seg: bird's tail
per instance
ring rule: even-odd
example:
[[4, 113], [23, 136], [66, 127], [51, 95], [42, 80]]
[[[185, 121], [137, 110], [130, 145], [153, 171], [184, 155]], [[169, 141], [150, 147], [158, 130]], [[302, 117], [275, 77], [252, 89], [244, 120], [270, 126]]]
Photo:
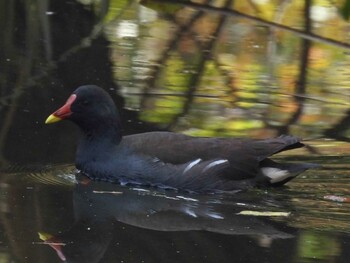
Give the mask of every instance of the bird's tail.
[[269, 159], [265, 159], [267, 160], [262, 161], [260, 166], [260, 170], [259, 174], [256, 179], [258, 185], [265, 186], [279, 186], [283, 185], [297, 176], [306, 170], [311, 169], [319, 168], [320, 166], [319, 164], [307, 163], [278, 163], [273, 161]]

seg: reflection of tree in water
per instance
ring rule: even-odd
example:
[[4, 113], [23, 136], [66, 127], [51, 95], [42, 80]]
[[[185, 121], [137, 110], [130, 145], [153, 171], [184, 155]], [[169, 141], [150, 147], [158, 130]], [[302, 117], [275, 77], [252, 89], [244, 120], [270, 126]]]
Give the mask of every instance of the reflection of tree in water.
[[[304, 110], [310, 102], [316, 99], [310, 97], [310, 91], [307, 91], [307, 87], [311, 88], [308, 82], [308, 71], [313, 70], [310, 66], [310, 53], [313, 47], [311, 40], [328, 44], [344, 48], [349, 48], [349, 44], [340, 42], [313, 34], [311, 17], [310, 13], [311, 1], [305, 1], [304, 16], [305, 23], [304, 30], [293, 29], [289, 27], [246, 15], [229, 9], [232, 3], [231, 1], [225, 1], [225, 7], [215, 8], [204, 4], [186, 3], [181, 3], [187, 6], [192, 7], [198, 10], [198, 12], [194, 12], [189, 22], [183, 25], [173, 17], [169, 18], [177, 27], [176, 33], [170, 41], [153, 69], [153, 73], [151, 79], [141, 95], [142, 99], [142, 104], [145, 108], [144, 113], [150, 105], [149, 97], [153, 96], [153, 105], [149, 111], [154, 112], [148, 115], [143, 113], [142, 118], [148, 121], [159, 122], [165, 125], [162, 127], [173, 128], [177, 125], [181, 125], [182, 117], [191, 115], [194, 109], [198, 108], [198, 99], [204, 94], [199, 92], [209, 64], [213, 63], [221, 78], [225, 79], [226, 87], [230, 86], [231, 91], [231, 100], [229, 100], [229, 107], [226, 103], [226, 108], [240, 109], [248, 114], [242, 122], [248, 123], [252, 119], [260, 119], [264, 124], [265, 128], [272, 129], [276, 134], [291, 133], [290, 128], [296, 124], [303, 125], [300, 122], [302, 118], [308, 118], [307, 114]], [[294, 105], [288, 113], [288, 117], [277, 122], [271, 122], [271, 115], [263, 111], [259, 113], [261, 116], [257, 118], [254, 113], [256, 110], [254, 104], [261, 104], [261, 98], [256, 95], [255, 99], [251, 100], [251, 106], [242, 108], [237, 102], [244, 101], [245, 97], [240, 97], [236, 91], [240, 89], [247, 89], [243, 86], [237, 85], [235, 79], [230, 72], [225, 72], [222, 68], [214, 53], [214, 49], [221, 34], [226, 33], [225, 22], [229, 16], [237, 16], [242, 17], [272, 28], [285, 30], [297, 35], [304, 39], [301, 43], [300, 61], [293, 92], [287, 95], [293, 99], [289, 103]], [[199, 59], [190, 65], [194, 68], [193, 72], [188, 78], [186, 83], [186, 90], [182, 93], [173, 93], [166, 88], [159, 84], [159, 80], [167, 69], [157, 65], [165, 65], [173, 59], [171, 55], [176, 51], [182, 40], [187, 37], [191, 37], [199, 50], [197, 55]], [[216, 29], [211, 33], [211, 37], [204, 44], [196, 40], [197, 33], [195, 27], [197, 21], [204, 17], [207, 13], [203, 11], [211, 12], [220, 15], [215, 23]], [[219, 124], [213, 135], [230, 135], [222, 132]], [[177, 100], [176, 109], [169, 110], [172, 104], [167, 102], [169, 100]], [[271, 92], [270, 97], [274, 96], [273, 90], [267, 87], [264, 92], [268, 94]], [[215, 92], [210, 91], [206, 95], [215, 97]], [[195, 124], [194, 117], [190, 118], [190, 123]], [[161, 107], [157, 106], [156, 100], [164, 102], [158, 103]], [[155, 87], [158, 92], [151, 92]], [[235, 134], [232, 128], [231, 135]], [[276, 102], [270, 100], [272, 105]], [[283, 103], [279, 107], [284, 108]], [[154, 118], [157, 113], [158, 110], [158, 117]], [[317, 129], [313, 132], [317, 135]], [[255, 94], [253, 89], [250, 93]], [[187, 69], [185, 64], [183, 69]], [[246, 123], [245, 127], [250, 127]], [[220, 96], [216, 100], [220, 100]], [[162, 111], [166, 109], [166, 113]], [[201, 116], [206, 118], [209, 116]], [[209, 101], [208, 104], [213, 103]]]
[[343, 118], [337, 123], [332, 127], [326, 130], [324, 134], [324, 135], [328, 137], [338, 139], [336, 140], [350, 141], [350, 138], [344, 135], [350, 128], [350, 108], [346, 113], [345, 117]]
[[[206, 15], [204, 12], [200, 11], [195, 13], [187, 24], [179, 27], [176, 36], [172, 39], [166, 50], [161, 58], [157, 63], [159, 65], [163, 65], [170, 56], [171, 52], [178, 47], [180, 40], [185, 37], [191, 37], [199, 47], [201, 53], [198, 61], [195, 66], [196, 66], [195, 73], [191, 74], [191, 75], [187, 84], [187, 89], [184, 95], [185, 99], [181, 111], [173, 116], [171, 120], [167, 125], [166, 129], [171, 129], [178, 121], [182, 117], [188, 114], [200, 81], [203, 76], [205, 72], [206, 67], [206, 63], [212, 59], [212, 51], [218, 38], [220, 33], [223, 29], [224, 24], [226, 20], [226, 16], [219, 16], [216, 25], [216, 27], [207, 41], [199, 42], [201, 41], [196, 41], [196, 34], [192, 30], [192, 28], [195, 24], [197, 22]], [[155, 86], [157, 80], [161, 70], [155, 70], [154, 75], [151, 79], [150, 85], [151, 87]], [[226, 7], [230, 7], [232, 4], [232, 0], [227, 0], [224, 5]], [[232, 81], [228, 81], [227, 83], [232, 83]], [[175, 19], [172, 21], [176, 23]]]
[[[157, 87], [159, 97], [167, 98], [164, 103], [168, 103], [169, 113], [163, 128], [173, 128], [183, 121], [184, 117], [194, 115], [188, 119], [191, 126], [203, 126], [208, 135], [249, 135], [249, 130], [260, 129], [271, 130], [275, 133], [288, 133], [293, 125], [299, 122], [305, 115], [305, 105], [309, 100], [310, 91], [306, 90], [311, 45], [310, 40], [317, 41], [343, 48], [349, 48], [349, 44], [317, 36], [308, 29], [310, 25], [308, 9], [311, 1], [305, 1], [305, 30], [300, 30], [230, 10], [232, 0], [228, 0], [218, 8], [202, 4], [184, 3], [194, 10], [186, 21], [181, 20], [181, 16], [168, 15], [167, 20], [172, 22], [177, 28], [162, 51], [156, 67], [152, 67], [152, 75], [141, 97], [141, 105], [147, 105], [150, 97], [158, 99], [151, 91]], [[29, 156], [37, 160], [46, 159], [46, 149], [27, 145], [42, 145], [39, 134], [49, 133], [47, 129], [38, 132], [39, 125], [32, 128], [37, 132], [27, 130], [34, 122], [42, 123], [46, 110], [65, 97], [75, 87], [84, 83], [94, 83], [106, 87], [114, 87], [106, 42], [102, 35], [104, 27], [113, 20], [124, 19], [123, 15], [128, 8], [134, 8], [131, 1], [119, 2], [119, 9], [114, 8], [115, 2], [101, 1], [98, 11], [94, 13], [75, 2], [70, 4], [55, 2], [48, 5], [48, 1], [39, 1], [37, 6], [26, 2], [22, 4], [5, 1], [0, 7], [3, 41], [1, 45], [1, 68], [0, 89], [1, 93], [0, 106], [1, 123], [0, 130], [0, 148], [2, 152], [9, 141], [15, 141], [23, 145], [21, 153], [11, 152], [9, 158], [20, 161], [20, 156]], [[277, 29], [290, 32], [305, 39], [301, 44], [301, 62], [298, 67], [299, 76], [292, 92], [288, 96], [293, 99], [293, 106], [284, 119], [271, 123], [269, 111], [253, 108], [261, 102], [261, 90], [250, 90], [247, 86], [237, 82], [236, 74], [241, 73], [235, 69], [227, 70], [215, 54], [220, 36], [226, 36], [231, 17], [240, 17], [263, 26], [262, 28]], [[179, 66], [179, 72], [169, 72], [170, 76], [185, 75], [186, 83], [180, 95], [176, 90], [166, 92], [160, 87], [164, 82], [164, 73], [179, 61], [186, 66]], [[346, 115], [323, 133], [328, 136], [340, 139], [346, 139], [346, 133], [349, 129], [349, 110]], [[196, 50], [186, 61], [186, 55], [177, 50], [183, 45], [184, 40], [191, 41]], [[203, 37], [197, 30], [206, 26], [199, 25], [209, 16], [214, 17], [211, 27]], [[229, 118], [238, 116], [236, 113], [224, 118], [220, 114], [230, 110], [244, 112], [245, 116], [238, 122]], [[206, 122], [208, 108], [214, 108], [219, 113]], [[268, 96], [273, 97], [276, 93], [266, 84], [262, 88]], [[225, 88], [215, 90], [215, 81], [221, 79]], [[254, 97], [249, 99], [240, 96], [240, 91], [249, 92]], [[141, 119], [152, 122], [152, 118], [147, 118], [147, 108], [141, 114]], [[65, 151], [64, 144], [58, 144], [57, 153]], [[152, 115], [165, 109], [152, 107]], [[211, 73], [219, 77], [214, 81], [208, 82]], [[28, 139], [24, 134], [29, 131], [35, 137]], [[183, 56], [174, 62], [174, 53]], [[46, 102], [49, 97], [56, 101], [50, 105]], [[53, 14], [45, 14], [46, 10], [54, 10]], [[79, 23], [71, 20], [75, 17], [79, 17]], [[268, 98], [267, 103], [273, 103], [274, 98]], [[241, 101], [249, 105], [242, 108]], [[187, 68], [191, 70], [187, 73], [181, 72]], [[122, 98], [117, 96], [118, 101], [121, 105]], [[311, 124], [313, 130], [318, 124]], [[32, 152], [35, 147], [38, 152]], [[181, 11], [181, 7], [175, 10]]]
[[[3, 39], [0, 50], [2, 59], [0, 61], [1, 74], [0, 81], [0, 117], [1, 121], [0, 130], [0, 163], [7, 163], [7, 159], [19, 163], [36, 162], [44, 160], [48, 157], [46, 145], [51, 143], [48, 129], [40, 130], [42, 122], [55, 101], [63, 100], [74, 88], [82, 83], [98, 83], [102, 86], [114, 87], [108, 61], [107, 42], [101, 35], [101, 25], [93, 26], [94, 22], [91, 13], [78, 3], [58, 2], [52, 2], [48, 7], [48, 1], [43, 0], [36, 3], [25, 2], [21, 4], [14, 1], [1, 3], [1, 20]], [[55, 160], [59, 161], [68, 152], [67, 145], [74, 143], [69, 135], [64, 137], [64, 147], [58, 146], [57, 151], [48, 154]], [[74, 23], [75, 18], [79, 16], [79, 23]], [[47, 139], [47, 143], [42, 143], [43, 136]], [[58, 133], [56, 138], [51, 137], [51, 139], [60, 140]], [[17, 142], [15, 147], [9, 142]], [[94, 61], [88, 64], [83, 61]]]
[[[106, 41], [101, 35], [102, 31], [93, 13], [74, 1], [50, 1], [50, 9], [59, 12], [49, 18], [38, 11], [43, 9], [31, 1], [0, 1], [0, 20], [2, 39], [5, 41], [0, 41], [0, 93], [0, 162], [4, 160], [4, 149], [8, 150], [6, 158], [20, 163], [25, 162], [52, 160], [73, 160], [74, 151], [69, 152], [69, 146], [75, 144], [75, 138], [56, 127], [43, 129], [38, 123], [42, 123], [49, 112], [61, 103], [72, 89], [81, 84], [91, 82], [106, 87], [113, 87], [113, 82]], [[50, 203], [46, 208], [62, 200], [62, 196], [51, 190], [51, 198], [23, 199], [16, 188], [10, 193], [17, 197], [6, 203], [16, 216], [12, 218], [5, 214], [2, 218], [3, 226], [16, 256], [24, 258], [29, 253], [37, 253], [32, 258], [41, 258], [41, 254], [33, 250], [33, 246], [27, 246], [18, 242], [17, 235], [25, 232], [16, 218], [26, 218], [35, 211], [37, 217], [29, 219], [25, 226], [39, 229], [45, 214], [48, 210], [39, 210], [42, 205], [39, 201]], [[167, 126], [173, 126], [189, 111], [194, 99], [200, 97], [196, 93], [201, 78], [205, 73], [205, 67], [210, 61], [217, 39], [213, 37], [204, 42], [194, 39], [200, 50], [200, 55], [196, 62], [196, 66], [189, 78], [190, 88], [185, 91], [185, 100], [180, 111], [174, 114]], [[308, 54], [310, 47], [304, 40], [303, 47], [304, 53], [303, 57], [304, 61], [299, 65], [300, 69], [299, 82], [296, 86], [292, 97], [296, 98], [298, 106], [285, 122], [284, 130], [280, 131], [278, 126], [272, 126], [274, 131], [284, 132], [289, 130], [290, 126], [298, 121], [303, 114], [303, 109], [308, 93], [305, 87], [306, 73]], [[189, 23], [180, 27], [171, 40], [167, 51], [164, 51], [160, 65], [165, 65], [172, 51], [178, 46], [182, 35], [192, 39], [191, 28], [208, 10], [195, 13]], [[350, 110], [347, 110], [346, 115], [330, 128], [325, 131], [325, 135], [343, 140], [349, 140], [345, 133], [350, 128]], [[213, 63], [235, 94], [237, 88], [234, 78], [221, 68], [215, 57]], [[218, 19], [213, 35], [218, 36], [223, 33], [223, 28], [228, 17], [232, 12], [227, 10]], [[161, 73], [161, 68], [154, 68], [154, 86]], [[28, 194], [33, 189], [23, 187], [23, 194]], [[44, 0], [35, 2], [45, 6], [48, 2]], [[7, 184], [3, 182], [4, 192], [9, 190]], [[42, 188], [37, 188], [35, 194], [43, 193]], [[228, 104], [238, 107], [230, 99]], [[55, 148], [54, 152], [48, 152], [47, 148]], [[307, 188], [314, 190], [314, 182]], [[54, 103], [48, 102], [48, 98], [54, 98]], [[338, 42], [343, 47], [349, 46]], [[143, 100], [148, 96], [146, 91]], [[24, 206], [18, 205], [26, 201]], [[34, 20], [40, 15], [40, 20]], [[267, 114], [262, 118], [267, 120]], [[119, 102], [123, 100], [118, 96]], [[53, 23], [48, 24], [48, 19]], [[326, 188], [329, 189], [329, 181]], [[33, 209], [33, 203], [37, 210]]]
[[[309, 55], [312, 42], [308, 39], [303, 39], [302, 44], [302, 51], [300, 54], [299, 78], [295, 86], [295, 94], [293, 98], [297, 106], [295, 111], [287, 121], [284, 125], [278, 128], [278, 134], [288, 134], [290, 125], [295, 124], [299, 120], [302, 115], [305, 101], [306, 89], [308, 68], [309, 62]], [[304, 13], [305, 21], [305, 33], [311, 33], [311, 20], [310, 15], [311, 1], [306, 1], [305, 9]]]

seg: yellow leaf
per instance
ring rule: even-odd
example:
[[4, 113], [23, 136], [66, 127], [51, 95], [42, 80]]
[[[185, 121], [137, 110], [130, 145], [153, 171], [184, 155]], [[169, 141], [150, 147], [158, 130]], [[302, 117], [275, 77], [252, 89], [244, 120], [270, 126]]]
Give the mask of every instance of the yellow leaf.
[[261, 216], [278, 217], [287, 217], [292, 213], [288, 212], [282, 212], [264, 211], [257, 211], [245, 210], [238, 213], [236, 214], [238, 215], [242, 215], [257, 216]]

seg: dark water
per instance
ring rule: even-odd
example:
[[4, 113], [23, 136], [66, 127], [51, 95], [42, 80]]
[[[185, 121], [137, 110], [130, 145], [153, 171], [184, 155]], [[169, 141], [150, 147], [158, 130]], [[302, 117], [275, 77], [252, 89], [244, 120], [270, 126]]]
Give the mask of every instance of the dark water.
[[[104, 183], [86, 183], [86, 178], [75, 177], [74, 166], [52, 166], [30, 171], [12, 171], [2, 174], [2, 193], [1, 200], [3, 232], [1, 239], [5, 258], [29, 262], [34, 262], [41, 258], [42, 262], [58, 262], [58, 257], [38, 237], [39, 232], [56, 236], [50, 243], [60, 244], [65, 259], [70, 262], [229, 262], [233, 260], [240, 262], [347, 262], [350, 227], [349, 201], [339, 198], [349, 196], [350, 173], [348, 166], [335, 163], [328, 158], [313, 160], [324, 162], [324, 168], [314, 172], [308, 172], [301, 178], [289, 184], [288, 188], [269, 190], [256, 190], [231, 194], [202, 195], [133, 187], [125, 187]], [[349, 162], [349, 158], [341, 160]]]
[[[310, 27], [314, 33], [339, 42], [325, 43], [317, 39], [308, 42], [296, 34], [227, 13], [223, 15], [213, 10], [200, 11], [176, 6], [164, 6], [144, 0], [141, 4], [131, 1], [101, 1], [92, 5], [87, 1], [42, 1], [34, 2], [4, 1], [0, 5], [2, 32], [0, 69], [0, 262], [58, 262], [62, 259], [74, 262], [348, 262], [350, 239], [350, 127], [349, 52], [345, 46], [348, 25], [334, 9], [315, 5], [309, 8], [318, 12]], [[264, 138], [287, 133], [307, 138], [310, 147], [276, 157], [291, 162], [307, 161], [322, 164], [322, 168], [305, 172], [283, 188], [266, 190], [259, 189], [229, 194], [203, 195], [129, 187], [93, 182], [75, 176], [74, 159], [78, 133], [73, 125], [63, 122], [48, 127], [43, 124], [46, 117], [61, 105], [77, 86], [90, 83], [100, 85], [110, 92], [121, 111], [125, 134], [156, 130], [171, 130], [197, 136], [249, 137]], [[258, 1], [226, 1], [226, 6], [270, 21], [304, 29], [304, 8], [292, 2], [284, 5], [269, 6]], [[52, 237], [47, 245], [39, 238]]]

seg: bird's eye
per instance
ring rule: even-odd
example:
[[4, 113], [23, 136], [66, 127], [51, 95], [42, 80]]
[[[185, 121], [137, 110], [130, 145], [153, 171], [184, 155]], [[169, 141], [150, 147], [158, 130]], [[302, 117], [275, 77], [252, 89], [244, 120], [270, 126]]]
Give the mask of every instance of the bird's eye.
[[85, 106], [89, 104], [89, 101], [87, 100], [83, 100], [82, 102], [82, 106], [83, 105]]

